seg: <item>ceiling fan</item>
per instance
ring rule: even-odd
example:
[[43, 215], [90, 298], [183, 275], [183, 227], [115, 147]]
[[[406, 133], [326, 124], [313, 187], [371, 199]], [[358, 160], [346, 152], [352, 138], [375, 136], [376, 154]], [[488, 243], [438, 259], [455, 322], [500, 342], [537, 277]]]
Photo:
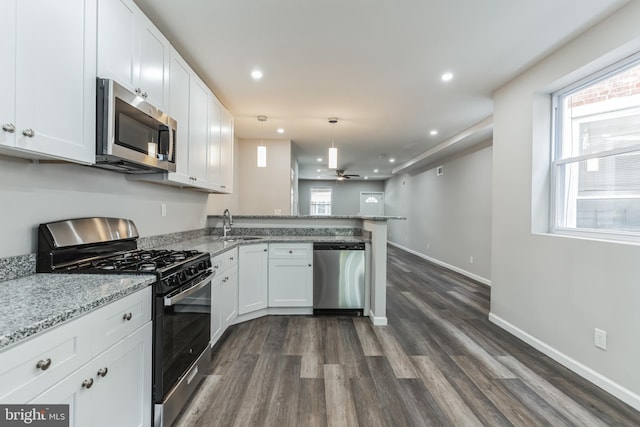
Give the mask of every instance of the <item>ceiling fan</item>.
[[358, 177], [361, 175], [355, 174], [345, 174], [345, 170], [336, 170], [336, 179], [341, 181], [346, 179], [350, 179], [353, 177]]

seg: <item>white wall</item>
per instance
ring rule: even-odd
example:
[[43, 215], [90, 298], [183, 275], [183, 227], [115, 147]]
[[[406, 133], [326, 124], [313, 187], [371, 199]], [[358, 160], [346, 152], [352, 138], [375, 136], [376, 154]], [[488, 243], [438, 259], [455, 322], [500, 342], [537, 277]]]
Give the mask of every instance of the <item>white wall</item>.
[[321, 180], [300, 180], [298, 184], [299, 188], [299, 207], [301, 215], [309, 215], [310, 209], [310, 188], [332, 188], [332, 215], [358, 215], [360, 210], [360, 192], [370, 191], [373, 192], [384, 192], [384, 183], [381, 181], [363, 181], [355, 180], [351, 181]]
[[[631, 3], [542, 61], [496, 92], [494, 98], [492, 278], [491, 319], [520, 336], [579, 373], [640, 409], [640, 368], [640, 341], [638, 333], [640, 322], [640, 246], [557, 236], [544, 234], [547, 212], [547, 181], [549, 153], [549, 93], [577, 78], [592, 72], [615, 59], [620, 59], [640, 49], [640, 1]], [[608, 332], [608, 351], [595, 348], [593, 341], [594, 327]]]
[[[123, 217], [133, 220], [138, 228], [141, 236], [148, 236], [204, 228], [206, 223], [206, 193], [183, 190], [156, 184], [129, 181], [123, 174], [77, 165], [63, 164], [38, 164], [18, 159], [0, 158], [0, 258], [21, 255], [36, 252], [36, 227], [41, 223], [78, 217], [97, 216]], [[167, 206], [167, 217], [161, 217], [161, 206], [164, 202]]]
[[[443, 175], [437, 177], [435, 168], [414, 175], [404, 174], [395, 176], [386, 182], [385, 191], [385, 214], [390, 215], [407, 216], [407, 221], [390, 221], [388, 225], [388, 240], [392, 243], [488, 284], [491, 279], [491, 188], [492, 148], [484, 143], [484, 148], [442, 164], [444, 171]], [[473, 264], [469, 261], [473, 256]]]
[[291, 179], [290, 175], [291, 163], [291, 140], [266, 140], [262, 141], [267, 148], [267, 168], [257, 168], [257, 147], [261, 142], [261, 140], [238, 139], [236, 146], [238, 161], [236, 165], [237, 178], [234, 184], [234, 190], [238, 195], [237, 211], [232, 214], [247, 214], [274, 215], [276, 210], [280, 210], [282, 215], [289, 215], [291, 211]]

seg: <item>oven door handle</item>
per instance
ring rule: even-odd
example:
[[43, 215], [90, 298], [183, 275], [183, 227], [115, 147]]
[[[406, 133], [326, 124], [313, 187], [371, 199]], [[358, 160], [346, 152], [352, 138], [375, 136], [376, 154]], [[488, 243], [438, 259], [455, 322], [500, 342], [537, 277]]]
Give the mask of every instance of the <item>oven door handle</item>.
[[184, 299], [190, 295], [205, 287], [211, 280], [215, 273], [209, 273], [205, 278], [196, 284], [173, 296], [168, 296], [164, 297], [164, 306], [166, 307], [171, 306]]

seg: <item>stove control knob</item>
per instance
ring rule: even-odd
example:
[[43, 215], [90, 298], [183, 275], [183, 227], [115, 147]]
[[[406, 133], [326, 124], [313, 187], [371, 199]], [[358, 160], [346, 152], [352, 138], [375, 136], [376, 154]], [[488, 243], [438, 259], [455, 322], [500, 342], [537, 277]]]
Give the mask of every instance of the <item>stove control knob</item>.
[[186, 273], [183, 271], [181, 271], [178, 275], [178, 279], [181, 281], [185, 281], [186, 279]]

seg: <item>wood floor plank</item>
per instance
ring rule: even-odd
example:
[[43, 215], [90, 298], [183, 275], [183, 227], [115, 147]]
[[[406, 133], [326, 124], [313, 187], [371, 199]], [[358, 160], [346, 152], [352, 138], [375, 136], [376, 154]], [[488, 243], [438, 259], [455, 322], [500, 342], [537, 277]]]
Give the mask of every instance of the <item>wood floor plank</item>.
[[356, 330], [360, 343], [362, 349], [365, 356], [378, 356], [383, 354], [382, 349], [373, 330], [373, 326], [368, 318], [362, 318], [356, 317], [352, 320]]
[[352, 396], [354, 396], [354, 403], [358, 421], [361, 426], [372, 427], [384, 427], [388, 426], [385, 419], [385, 415], [375, 392], [375, 384], [369, 375], [368, 377], [352, 378], [350, 381]]
[[206, 408], [201, 408], [201, 414], [195, 424], [195, 427], [206, 427], [216, 422], [219, 426], [232, 426], [247, 391], [249, 380], [253, 375], [257, 364], [258, 355], [241, 354], [221, 378], [217, 387], [218, 391], [214, 393]]
[[283, 358], [272, 352], [266, 352], [259, 355], [256, 364], [253, 374], [250, 379], [246, 382], [246, 392], [242, 399], [240, 399], [241, 404], [238, 410], [233, 425], [237, 427], [260, 425], [265, 418], [267, 413], [271, 394], [277, 377], [281, 375], [284, 364]]
[[325, 396], [327, 411], [327, 426], [332, 427], [357, 426], [359, 425], [353, 397], [347, 376], [342, 366], [337, 364], [324, 364], [324, 376]]
[[299, 391], [300, 395], [298, 401], [298, 413], [297, 417], [299, 422], [299, 426], [310, 427], [323, 427], [327, 426], [327, 407], [325, 397], [324, 379], [301, 379]]
[[270, 396], [266, 415], [264, 419], [264, 426], [297, 427], [301, 425], [298, 417], [299, 413], [298, 408], [301, 388], [300, 375], [300, 356], [283, 356], [283, 366], [275, 380]]
[[509, 391], [512, 395], [517, 396], [519, 401], [523, 403], [529, 409], [537, 414], [539, 418], [544, 419], [550, 426], [559, 427], [567, 427], [576, 425], [565, 417], [555, 408], [538, 395], [522, 381], [519, 379], [506, 379], [504, 380], [499, 380], [503, 387]]
[[183, 411], [182, 415], [175, 421], [173, 427], [192, 427], [197, 424], [199, 419], [208, 408], [218, 387], [222, 377], [219, 375], [207, 375], [199, 387], [193, 398], [189, 401], [187, 406]]
[[477, 418], [473, 412], [456, 391], [429, 357], [423, 356], [412, 356], [412, 360], [418, 371], [420, 377], [440, 407], [443, 408], [446, 415], [454, 425], [464, 426], [468, 427], [475, 426], [483, 426], [482, 422]]
[[397, 379], [398, 378], [417, 378], [417, 374], [413, 365], [410, 359], [396, 339], [389, 331], [388, 327], [382, 326], [376, 328], [374, 331], [381, 345], [383, 353], [386, 357]]
[[479, 368], [472, 358], [465, 356], [452, 356], [455, 361], [478, 388], [513, 425], [518, 426], [533, 426], [542, 425], [547, 422], [516, 399], [503, 387], [497, 379], [491, 377], [489, 373], [485, 374], [483, 369]]
[[324, 370], [323, 366], [322, 357], [320, 354], [310, 353], [306, 353], [301, 356], [301, 361], [300, 378], [323, 378], [324, 374]]
[[513, 374], [492, 356], [488, 353], [479, 345], [468, 336], [463, 333], [449, 321], [439, 316], [437, 312], [430, 307], [425, 302], [418, 299], [411, 293], [405, 291], [404, 295], [418, 307], [419, 307], [424, 314], [436, 322], [450, 334], [451, 338], [457, 341], [466, 348], [469, 353], [479, 362], [483, 364], [489, 371], [494, 378], [516, 378]]
[[567, 418], [577, 425], [587, 425], [597, 427], [603, 427], [607, 425], [604, 422], [592, 414], [547, 381], [536, 374], [512, 356], [502, 356], [497, 358], [514, 372], [532, 389], [546, 401], [560, 412]]

